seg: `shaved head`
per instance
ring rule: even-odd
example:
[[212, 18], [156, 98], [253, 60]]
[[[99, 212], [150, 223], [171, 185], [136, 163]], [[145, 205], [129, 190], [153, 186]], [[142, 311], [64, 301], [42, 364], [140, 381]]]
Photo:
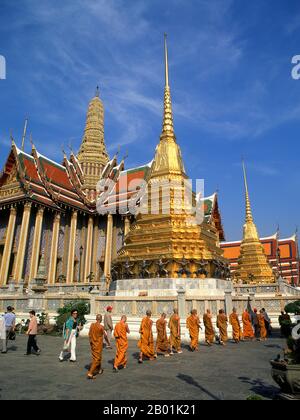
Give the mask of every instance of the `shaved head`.
[[127, 322], [125, 321], [127, 321], [127, 317], [128, 316], [124, 315], [121, 317], [121, 321]]
[[147, 310], [146, 314], [149, 318], [150, 317], [152, 316], [152, 312], [149, 310]]
[[102, 321], [102, 315], [101, 314], [97, 314], [96, 319], [96, 321], [101, 323]]

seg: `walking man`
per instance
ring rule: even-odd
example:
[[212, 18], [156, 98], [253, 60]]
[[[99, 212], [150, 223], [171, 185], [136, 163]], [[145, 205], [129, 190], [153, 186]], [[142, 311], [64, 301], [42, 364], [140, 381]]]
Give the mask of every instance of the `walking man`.
[[127, 359], [128, 341], [127, 334], [131, 334], [127, 323], [127, 318], [124, 314], [121, 318], [120, 322], [116, 324], [114, 332], [114, 334], [116, 341], [116, 356], [114, 362], [114, 372], [117, 373], [119, 369], [121, 365], [125, 370], [127, 366]]
[[15, 329], [16, 317], [14, 313], [13, 314], [13, 309], [11, 306], [7, 306], [7, 311], [4, 316], [5, 323], [5, 327], [6, 333], [5, 339], [3, 342], [2, 354], [6, 354], [7, 352], [7, 343], [9, 336]]
[[108, 339], [104, 328], [102, 324], [101, 325], [102, 319], [102, 315], [97, 314], [96, 318], [96, 322], [91, 324], [89, 332], [89, 338], [92, 356], [92, 361], [87, 377], [89, 379], [95, 379], [97, 374], [102, 374], [103, 370], [101, 365], [102, 363], [103, 339]]
[[0, 315], [0, 339], [2, 347], [2, 353], [3, 351], [5, 346], [6, 340], [6, 335], [5, 320], [3, 315]]
[[38, 357], [39, 354], [40, 356], [41, 351], [37, 345], [36, 338], [38, 330], [38, 325], [36, 316], [36, 312], [33, 310], [29, 312], [30, 320], [30, 321], [27, 333], [26, 333], [28, 336], [27, 351], [25, 355], [31, 355], [31, 353], [32, 347]]

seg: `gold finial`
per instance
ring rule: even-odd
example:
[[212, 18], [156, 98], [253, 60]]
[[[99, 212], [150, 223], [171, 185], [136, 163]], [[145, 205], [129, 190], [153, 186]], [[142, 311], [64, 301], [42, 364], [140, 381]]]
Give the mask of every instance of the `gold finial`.
[[97, 84], [96, 90], [95, 97], [98, 97], [99, 99], [100, 94], [100, 90], [98, 85]]
[[175, 136], [174, 132], [173, 119], [172, 106], [170, 89], [169, 82], [169, 78], [168, 57], [167, 36], [168, 35], [164, 34], [164, 39], [165, 61], [165, 81], [164, 104], [164, 110], [163, 121], [162, 134], [161, 139], [167, 137], [173, 139], [175, 142]]
[[12, 129], [10, 129], [10, 136], [11, 144], [14, 145], [15, 145], [15, 143], [12, 132]]
[[33, 149], [35, 147], [33, 142], [32, 133], [30, 133], [30, 142], [32, 146]]
[[22, 151], [24, 151], [25, 143], [26, 134], [27, 130], [28, 118], [25, 119], [23, 134], [22, 141]]
[[245, 188], [246, 202], [246, 222], [253, 222], [253, 217], [252, 213], [250, 200], [249, 195], [247, 179], [246, 170], [244, 160], [242, 163], [243, 167], [244, 179]]
[[168, 60], [168, 54], [167, 39], [167, 35], [165, 32], [164, 37], [164, 41], [165, 59], [165, 86], [168, 87], [169, 87], [169, 77]]

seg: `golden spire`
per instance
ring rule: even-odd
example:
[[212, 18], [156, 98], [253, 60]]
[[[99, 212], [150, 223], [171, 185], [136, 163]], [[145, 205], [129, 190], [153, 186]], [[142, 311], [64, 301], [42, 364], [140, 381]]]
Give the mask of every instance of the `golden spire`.
[[255, 283], [270, 283], [274, 282], [274, 277], [266, 256], [263, 246], [260, 241], [258, 231], [253, 218], [249, 195], [245, 163], [242, 163], [245, 188], [246, 221], [245, 222], [243, 232], [243, 239], [241, 244], [241, 248], [236, 274], [244, 283], [254, 282]]
[[244, 161], [242, 162], [243, 168], [244, 179], [245, 189], [246, 209], [246, 222], [253, 222], [253, 217], [252, 213], [250, 200], [249, 195], [248, 185], [247, 180], [246, 170]]
[[176, 140], [174, 132], [173, 118], [172, 107], [171, 96], [169, 82], [169, 75], [168, 58], [167, 35], [166, 33], [164, 36], [164, 41], [165, 63], [165, 81], [164, 102], [164, 106], [163, 123], [161, 139], [167, 137], [171, 139]]
[[83, 190], [92, 192], [91, 197], [96, 189], [97, 182], [99, 181], [103, 169], [109, 160], [104, 139], [104, 109], [103, 104], [99, 96], [99, 87], [97, 86], [94, 98], [90, 101], [86, 119], [86, 124], [83, 138], [79, 153], [78, 154], [78, 161], [80, 162], [84, 176], [84, 181]]
[[173, 120], [172, 106], [169, 82], [168, 55], [167, 40], [166, 33], [164, 36], [164, 50], [165, 72], [164, 104], [162, 131], [160, 138], [160, 142], [157, 147], [152, 169], [151, 178], [163, 177], [172, 175], [186, 177], [185, 171], [180, 148], [176, 142], [176, 139], [174, 131]]

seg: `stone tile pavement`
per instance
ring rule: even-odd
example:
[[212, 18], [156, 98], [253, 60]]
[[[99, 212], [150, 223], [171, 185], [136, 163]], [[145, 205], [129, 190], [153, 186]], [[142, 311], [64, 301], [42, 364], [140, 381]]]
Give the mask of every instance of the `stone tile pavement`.
[[182, 355], [175, 355], [168, 359], [161, 357], [156, 361], [138, 365], [137, 361], [138, 349], [135, 341], [130, 341], [128, 369], [115, 374], [112, 370], [112, 363], [114, 356], [114, 350], [104, 350], [103, 364], [104, 374], [93, 381], [88, 381], [85, 377], [90, 360], [89, 345], [87, 338], [79, 338], [77, 350], [78, 360], [76, 364], [67, 362], [59, 363], [58, 356], [63, 341], [58, 337], [40, 336], [38, 341], [43, 353], [38, 357], [34, 355], [28, 357], [24, 356], [26, 345], [26, 337], [19, 336], [7, 355], [0, 354], [0, 399], [19, 400], [31, 399], [48, 400], [56, 399], [77, 400], [91, 399], [96, 400], [140, 400], [144, 399], [165, 400], [226, 400], [230, 399], [245, 400], [249, 395], [257, 394], [269, 400], [280, 391], [271, 378], [269, 360], [277, 355], [284, 346], [284, 341], [277, 336], [264, 343], [257, 342], [236, 344], [230, 343], [225, 348], [216, 345], [211, 348], [201, 345], [199, 353], [190, 353], [186, 347]]

